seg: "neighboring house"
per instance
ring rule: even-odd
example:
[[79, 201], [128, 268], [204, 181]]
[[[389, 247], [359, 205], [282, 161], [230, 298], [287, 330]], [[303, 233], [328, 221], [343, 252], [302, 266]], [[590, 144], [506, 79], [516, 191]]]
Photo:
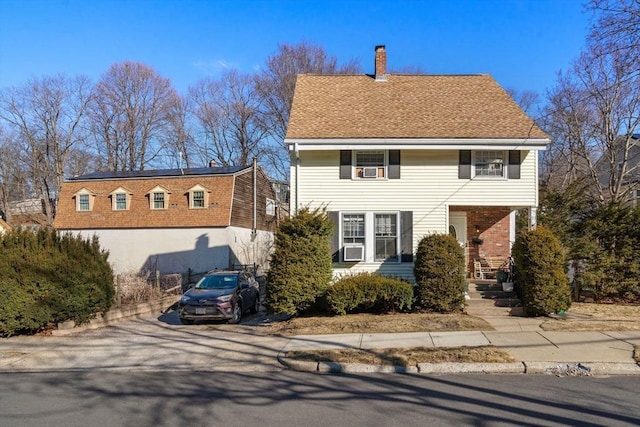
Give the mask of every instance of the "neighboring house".
[[7, 216], [7, 223], [14, 227], [26, 228], [34, 230], [48, 226], [47, 217], [45, 213], [43, 199], [33, 198], [8, 203]]
[[272, 244], [273, 233], [277, 224], [276, 195], [267, 177], [259, 167], [212, 167], [189, 169], [140, 171], [132, 172], [103, 172], [70, 178], [62, 184], [55, 223], [57, 229], [81, 234], [86, 237], [97, 235], [101, 246], [109, 251], [109, 259], [116, 273], [150, 271], [165, 273], [199, 273], [218, 268], [229, 268], [239, 264], [256, 264], [260, 267], [266, 267]]
[[376, 46], [374, 75], [298, 75], [286, 139], [291, 155], [291, 213], [305, 206], [313, 207], [325, 206], [335, 226], [332, 243], [334, 275], [360, 271], [371, 271], [413, 279], [413, 260], [419, 240], [429, 233], [453, 233], [465, 249], [469, 271], [477, 257], [508, 257], [515, 237], [515, 211], [522, 208], [528, 208], [530, 227], [535, 225], [538, 202], [538, 150], [545, 150], [550, 140], [490, 75], [406, 75], [386, 73], [386, 52], [384, 46]]
[[[595, 166], [598, 172], [599, 181], [602, 188], [606, 189], [610, 187], [616, 188], [619, 182], [619, 193], [624, 197], [619, 200], [625, 200], [632, 206], [640, 206], [640, 134], [633, 134], [625, 136], [622, 135], [617, 137], [615, 146], [619, 149], [611, 156], [605, 154], [597, 161]], [[612, 167], [615, 168], [612, 172]]]

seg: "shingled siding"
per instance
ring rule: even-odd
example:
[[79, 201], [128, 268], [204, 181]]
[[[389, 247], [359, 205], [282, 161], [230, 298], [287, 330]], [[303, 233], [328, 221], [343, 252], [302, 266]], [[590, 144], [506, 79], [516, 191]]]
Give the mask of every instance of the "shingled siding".
[[[254, 202], [253, 179], [253, 170], [248, 170], [247, 172], [237, 175], [234, 189], [231, 219], [231, 225], [246, 228], [253, 228]], [[256, 181], [257, 191], [256, 228], [260, 230], [275, 231], [277, 224], [275, 215], [271, 216], [266, 214], [266, 198], [276, 201], [276, 195], [270, 183], [261, 171], [257, 171]]]
[[[195, 176], [193, 177], [177, 177], [130, 179], [115, 179], [76, 181], [65, 182], [61, 190], [55, 222], [55, 227], [59, 229], [108, 229], [141, 228], [198, 227], [229, 226], [234, 176]], [[199, 184], [209, 190], [209, 205], [203, 209], [189, 209], [188, 190]], [[167, 208], [162, 210], [150, 209], [148, 193], [157, 186], [161, 186], [169, 191]], [[121, 186], [132, 194], [129, 209], [120, 211], [112, 209], [111, 193]], [[75, 193], [84, 188], [94, 194], [93, 210], [84, 212], [76, 211]]]

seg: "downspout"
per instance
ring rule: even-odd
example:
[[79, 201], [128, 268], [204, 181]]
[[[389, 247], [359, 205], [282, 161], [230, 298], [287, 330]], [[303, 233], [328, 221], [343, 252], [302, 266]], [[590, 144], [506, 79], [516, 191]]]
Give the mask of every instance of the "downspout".
[[257, 160], [254, 156], [253, 161], [253, 219], [252, 238], [255, 238], [257, 231]]
[[297, 141], [294, 145], [295, 167], [295, 199], [294, 214], [297, 214], [297, 212], [299, 204], [299, 156], [298, 145]]

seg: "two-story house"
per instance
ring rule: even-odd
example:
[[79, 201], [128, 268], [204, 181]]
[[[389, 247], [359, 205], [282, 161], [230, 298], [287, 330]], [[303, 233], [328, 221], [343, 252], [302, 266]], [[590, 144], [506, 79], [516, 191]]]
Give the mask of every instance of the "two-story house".
[[259, 167], [212, 167], [185, 169], [124, 172], [101, 172], [70, 178], [62, 184], [55, 223], [56, 229], [77, 233], [86, 237], [97, 235], [101, 246], [109, 251], [109, 259], [116, 273], [150, 271], [186, 274], [189, 270], [199, 273], [217, 268], [226, 269], [238, 264], [256, 264], [264, 268], [270, 255], [274, 231], [277, 225], [276, 194], [268, 178]]
[[550, 142], [548, 137], [523, 111], [490, 75], [406, 75], [386, 73], [386, 51], [384, 45], [375, 48], [375, 75], [298, 75], [286, 139], [291, 155], [291, 213], [304, 206], [316, 207], [325, 205], [334, 224], [333, 247], [334, 275], [367, 270], [412, 279], [414, 255], [420, 238], [431, 233], [452, 233], [465, 249], [470, 270], [476, 257], [508, 257], [515, 237], [515, 211], [528, 207], [530, 225], [534, 226], [538, 201], [538, 151], [545, 149]]

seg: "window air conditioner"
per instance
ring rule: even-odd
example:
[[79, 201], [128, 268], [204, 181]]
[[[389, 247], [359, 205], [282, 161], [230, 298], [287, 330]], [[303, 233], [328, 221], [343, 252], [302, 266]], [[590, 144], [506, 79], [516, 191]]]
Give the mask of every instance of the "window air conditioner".
[[376, 167], [364, 167], [362, 173], [362, 177], [365, 178], [377, 178], [378, 174], [378, 168]]
[[344, 261], [362, 261], [364, 258], [364, 246], [345, 246], [343, 256]]

